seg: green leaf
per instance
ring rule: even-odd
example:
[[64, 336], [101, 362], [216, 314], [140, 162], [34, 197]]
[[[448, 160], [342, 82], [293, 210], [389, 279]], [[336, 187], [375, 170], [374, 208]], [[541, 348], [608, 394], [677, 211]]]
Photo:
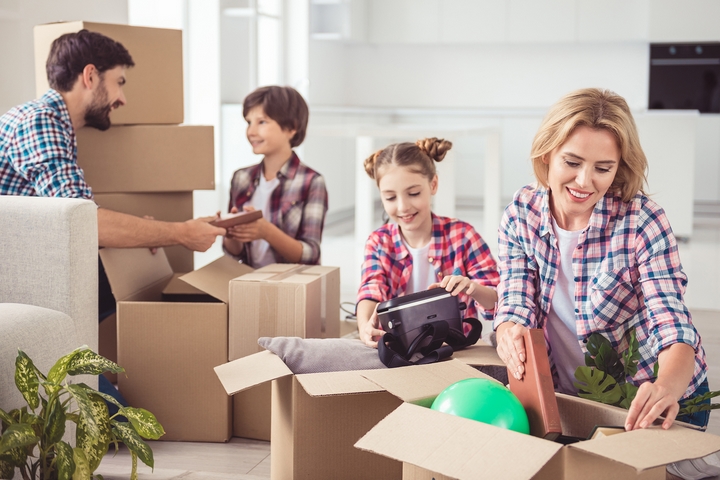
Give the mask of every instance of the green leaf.
[[71, 384], [66, 387], [77, 404], [79, 417], [78, 426], [84, 424], [85, 433], [90, 436], [99, 437], [101, 434], [100, 427], [95, 415], [97, 414], [96, 405], [87, 393], [85, 388], [80, 385]]
[[586, 366], [595, 367], [601, 371], [610, 375], [620, 384], [625, 383], [624, 367], [617, 352], [614, 350], [610, 341], [599, 333], [595, 332], [589, 336], [586, 345], [588, 352], [585, 358]]
[[92, 472], [89, 468], [87, 458], [86, 460], [84, 451], [80, 448], [77, 447], [73, 449], [73, 458], [75, 465], [75, 469], [72, 476], [72, 480], [87, 480], [91, 478]]
[[609, 340], [599, 333], [595, 332], [590, 335], [587, 340], [586, 345], [589, 354], [593, 357], [597, 356], [601, 349], [602, 345], [612, 348], [612, 346]]
[[20, 467], [25, 465], [27, 459], [28, 453], [27, 448], [34, 448], [34, 445], [26, 447], [20, 447], [14, 448], [4, 454], [0, 455], [0, 461], [3, 461], [15, 467]]
[[141, 408], [126, 407], [122, 409], [122, 413], [130, 422], [139, 435], [145, 438], [155, 440], [159, 439], [165, 432], [162, 426], [151, 412]]
[[98, 375], [105, 372], [120, 373], [126, 370], [115, 363], [97, 354], [91, 350], [87, 349], [79, 352], [67, 363], [67, 373], [74, 376], [83, 374]]
[[653, 367], [653, 377], [656, 378], [658, 377], [659, 367], [659, 362], [656, 361]]
[[15, 466], [7, 462], [0, 460], [0, 479], [5, 480], [11, 480], [14, 478]]
[[625, 383], [620, 386], [623, 398], [619, 405], [621, 408], [629, 409], [631, 404], [635, 397], [638, 391], [638, 387], [631, 383]]
[[715, 397], [720, 396], [720, 391], [713, 391], [688, 399], [679, 401], [682, 406], [686, 406], [695, 405]]
[[630, 338], [628, 342], [628, 349], [623, 354], [623, 360], [625, 376], [633, 377], [637, 372], [637, 365], [641, 358], [639, 350], [639, 344], [636, 337], [636, 331], [632, 328], [630, 331]]
[[37, 370], [32, 361], [25, 353], [19, 350], [16, 358], [15, 383], [28, 405], [34, 410], [39, 406], [39, 395], [38, 397], [39, 381], [37, 375]]
[[51, 385], [60, 385], [67, 375], [68, 366], [75, 356], [81, 353], [85, 349], [77, 349], [72, 352], [60, 358], [53, 366], [48, 373], [47, 380]]
[[1, 421], [9, 425], [9, 424], [14, 423], [14, 421], [10, 414], [6, 412], [0, 408], [0, 421]]
[[580, 397], [604, 403], [613, 405], [617, 403], [621, 400], [621, 391], [613, 377], [591, 367], [581, 366], [576, 369], [575, 377], [578, 381], [573, 384], [578, 388]]
[[63, 441], [59, 441], [55, 446], [56, 454], [56, 464], [58, 476], [58, 480], [72, 480], [75, 469], [75, 465], [73, 448], [67, 443]]
[[117, 406], [120, 410], [126, 408], [120, 403], [112, 396], [96, 390], [83, 383], [79, 383], [78, 385], [85, 389], [89, 395], [90, 394], [97, 395], [101, 397], [107, 402], [111, 403]]
[[49, 405], [49, 411], [47, 415], [44, 432], [46, 444], [54, 444], [61, 440], [65, 432], [66, 418], [64, 409], [58, 399], [56, 398]]
[[119, 439], [128, 447], [130, 451], [138, 456], [142, 462], [154, 469], [154, 462], [152, 450], [150, 448], [128, 422], [122, 422], [112, 421], [114, 432]]
[[107, 452], [111, 439], [110, 420], [107, 407], [103, 399], [97, 395], [87, 395], [91, 405], [93, 418], [97, 427], [98, 434], [90, 434], [90, 429], [87, 428], [87, 416], [81, 414], [79, 423], [76, 432], [76, 446], [83, 450], [91, 472], [93, 472], [99, 465], [103, 457]]
[[19, 447], [23, 447], [37, 443], [40, 439], [36, 435], [31, 425], [27, 424], [20, 424], [16, 423], [10, 425], [3, 433], [0, 437], [0, 454], [3, 454], [11, 450]]

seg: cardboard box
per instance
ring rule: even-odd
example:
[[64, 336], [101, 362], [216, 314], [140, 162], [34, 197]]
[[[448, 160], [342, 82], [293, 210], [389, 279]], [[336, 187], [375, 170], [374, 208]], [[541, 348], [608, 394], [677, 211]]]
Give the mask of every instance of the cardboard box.
[[[336, 338], [340, 336], [340, 284], [339, 267], [311, 266], [292, 264], [272, 264], [230, 281], [229, 338], [229, 361], [262, 351], [256, 340], [261, 337], [294, 336], [305, 338]], [[233, 436], [265, 440], [271, 440], [271, 393], [270, 384], [265, 384], [238, 394], [233, 397]]]
[[[479, 478], [552, 480], [573, 479], [665, 479], [665, 464], [704, 456], [720, 449], [720, 437], [675, 424], [668, 432], [658, 426], [566, 445], [431, 410], [425, 407], [406, 402], [371, 429], [355, 446], [362, 450], [405, 462], [403, 480], [436, 479], [475, 479]], [[571, 396], [557, 394], [564, 435], [586, 438], [596, 425], [623, 425], [627, 414], [626, 410]], [[375, 381], [381, 386], [388, 382], [376, 376]]]
[[[338, 267], [314, 266], [291, 264], [272, 264], [230, 281], [230, 317], [229, 324], [230, 346], [228, 360], [234, 360], [264, 350], [256, 343], [259, 337], [296, 336], [303, 338], [338, 338], [340, 331], [340, 273]], [[269, 322], [261, 322], [265, 318], [273, 319]]]
[[[354, 443], [379, 421], [406, 401], [426, 402], [428, 396], [434, 397], [451, 384], [462, 379], [471, 377], [486, 378], [482, 373], [458, 360], [451, 360], [435, 364], [388, 369], [294, 375], [279, 357], [266, 350], [216, 367], [215, 371], [229, 395], [272, 380], [272, 413], [271, 478], [275, 480], [292, 478], [393, 479], [400, 479], [402, 466], [400, 462], [364, 452], [353, 447]], [[371, 380], [380, 377], [385, 380], [386, 388]], [[432, 437], [432, 431], [428, 429], [425, 434]]]
[[183, 101], [183, 77], [182, 30], [176, 30], [78, 21], [39, 25], [34, 27], [36, 91], [38, 97], [42, 95], [49, 89], [46, 70], [46, 63], [52, 42], [61, 35], [85, 29], [103, 34], [121, 43], [128, 50], [136, 65], [126, 71], [127, 82], [124, 88], [127, 105], [113, 111], [110, 116], [112, 124], [178, 124], [184, 122]]
[[115, 126], [104, 132], [88, 127], [79, 129], [77, 133], [78, 153], [78, 164], [83, 169], [86, 180], [95, 193], [174, 192], [183, 192], [215, 188], [213, 126], [141, 125], [129, 126]]
[[[193, 192], [165, 192], [163, 193], [118, 193], [94, 194], [95, 202], [101, 207], [116, 211], [141, 217], [148, 215], [153, 217], [157, 220], [172, 222], [182, 222], [194, 218], [193, 211]], [[194, 270], [193, 252], [181, 245], [164, 247], [165, 253], [174, 272], [179, 273], [186, 273]]]
[[[228, 338], [227, 321], [228, 283], [230, 279], [249, 272], [251, 268], [228, 257], [223, 257], [200, 269], [180, 277], [196, 288], [181, 282], [170, 283], [174, 274], [161, 248], [155, 256], [147, 248], [137, 249], [103, 249], [99, 252], [118, 303], [117, 315], [118, 333], [118, 362], [127, 372], [118, 376], [119, 390], [132, 406], [145, 408], [154, 413], [167, 432], [163, 440], [223, 442], [230, 438], [232, 425], [232, 404], [211, 369], [227, 359]], [[183, 295], [198, 296], [198, 288], [208, 295], [205, 302], [162, 301], [164, 290], [178, 301]]]

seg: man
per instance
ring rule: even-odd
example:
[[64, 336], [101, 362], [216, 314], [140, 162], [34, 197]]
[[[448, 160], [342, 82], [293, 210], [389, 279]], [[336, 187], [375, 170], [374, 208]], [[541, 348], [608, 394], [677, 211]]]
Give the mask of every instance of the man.
[[[53, 41], [46, 66], [48, 78], [51, 89], [41, 98], [13, 108], [0, 118], [0, 195], [54, 196], [93, 199], [92, 191], [85, 181], [82, 169], [77, 164], [76, 130], [84, 125], [106, 131], [110, 126], [110, 112], [126, 103], [123, 88], [126, 68], [135, 66], [131, 56], [121, 44], [98, 33], [82, 30], [75, 33], [66, 34]], [[225, 230], [208, 224], [212, 217], [176, 222], [161, 222], [119, 213], [99, 206], [98, 211], [98, 239], [100, 247], [160, 247], [180, 244], [193, 251], [206, 251]]]
[[[78, 32], [63, 35], [53, 42], [46, 65], [47, 75], [51, 89], [39, 99], [15, 107], [0, 118], [0, 195], [18, 195], [79, 198], [93, 200], [92, 191], [85, 181], [83, 171], [77, 164], [76, 130], [84, 125], [106, 131], [110, 126], [110, 111], [127, 103], [123, 91], [126, 69], [135, 65], [131, 56], [121, 44], [98, 33], [82, 30]], [[205, 251], [212, 246], [217, 236], [225, 234], [225, 230], [208, 224], [212, 217], [176, 222], [164, 222], [141, 218], [98, 207], [98, 242], [100, 247], [160, 247], [180, 244], [194, 251]], [[99, 320], [103, 319], [115, 310], [115, 301], [110, 291], [102, 264], [99, 263]], [[112, 395], [122, 403], [126, 403], [111, 384], [101, 375], [99, 379], [100, 391]], [[113, 414], [118, 410], [115, 406], [107, 403]]]

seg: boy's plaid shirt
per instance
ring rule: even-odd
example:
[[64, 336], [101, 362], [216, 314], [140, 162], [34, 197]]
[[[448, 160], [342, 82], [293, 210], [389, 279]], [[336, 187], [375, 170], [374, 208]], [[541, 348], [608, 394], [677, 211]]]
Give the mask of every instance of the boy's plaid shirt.
[[[432, 238], [427, 260], [433, 265], [438, 282], [447, 275], [462, 275], [478, 281], [482, 285], [494, 288], [499, 280], [496, 264], [487, 245], [470, 224], [458, 220], [433, 215]], [[362, 269], [361, 285], [357, 297], [357, 302], [368, 299], [380, 302], [406, 294], [407, 285], [412, 273], [413, 260], [403, 242], [400, 230], [395, 223], [387, 223], [371, 234], [366, 244]], [[460, 294], [459, 299], [467, 305], [465, 317], [478, 318], [478, 305], [469, 295]], [[488, 320], [492, 320], [493, 312], [482, 310], [483, 317]]]
[[[320, 246], [325, 217], [328, 206], [328, 198], [324, 179], [320, 174], [301, 163], [294, 151], [292, 156], [282, 167], [277, 175], [280, 181], [279, 185], [273, 190], [270, 201], [271, 218], [267, 219], [289, 236], [302, 242], [302, 254], [299, 263], [306, 264], [320, 264]], [[250, 201], [258, 185], [262, 171], [262, 163], [238, 170], [234, 173], [231, 185], [229, 208], [236, 206], [240, 212], [246, 203]], [[238, 259], [250, 264], [249, 248], [250, 243], [246, 243], [242, 252]], [[270, 247], [278, 262], [285, 261]]]
[[67, 108], [61, 95], [53, 90], [49, 90], [43, 97], [13, 108], [0, 118], [0, 195], [13, 195], [80, 198], [93, 199], [92, 191], [85, 181], [83, 171], [77, 164], [77, 154], [76, 137]]
[[[583, 352], [587, 353], [584, 342], [594, 331], [606, 336], [620, 354], [627, 350], [629, 329], [635, 329], [641, 353], [637, 374], [631, 379], [637, 385], [653, 378], [653, 367], [661, 350], [679, 341], [692, 346], [696, 351], [694, 376], [684, 396], [690, 396], [706, 377], [706, 361], [700, 338], [683, 301], [687, 278], [682, 270], [676, 241], [664, 212], [657, 204], [640, 193], [627, 203], [609, 192], [595, 207], [587, 228], [582, 231], [572, 259], [575, 284], [577, 338]], [[510, 320], [531, 328], [544, 328], [559, 273], [559, 253], [551, 222], [548, 189], [526, 186], [516, 194], [512, 203], [506, 208], [499, 231], [499, 267], [501, 278], [498, 288], [498, 302], [494, 327]], [[551, 363], [553, 351], [548, 347]]]

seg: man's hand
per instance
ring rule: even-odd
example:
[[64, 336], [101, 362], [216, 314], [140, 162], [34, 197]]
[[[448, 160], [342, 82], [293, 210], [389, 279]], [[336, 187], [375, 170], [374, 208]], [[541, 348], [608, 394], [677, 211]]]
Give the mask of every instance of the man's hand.
[[211, 216], [209, 217], [203, 217], [186, 221], [182, 225], [182, 232], [179, 241], [182, 245], [191, 250], [203, 252], [208, 250], [214, 243], [217, 236], [225, 236], [226, 230], [222, 228], [209, 225], [209, 222], [216, 218]]

